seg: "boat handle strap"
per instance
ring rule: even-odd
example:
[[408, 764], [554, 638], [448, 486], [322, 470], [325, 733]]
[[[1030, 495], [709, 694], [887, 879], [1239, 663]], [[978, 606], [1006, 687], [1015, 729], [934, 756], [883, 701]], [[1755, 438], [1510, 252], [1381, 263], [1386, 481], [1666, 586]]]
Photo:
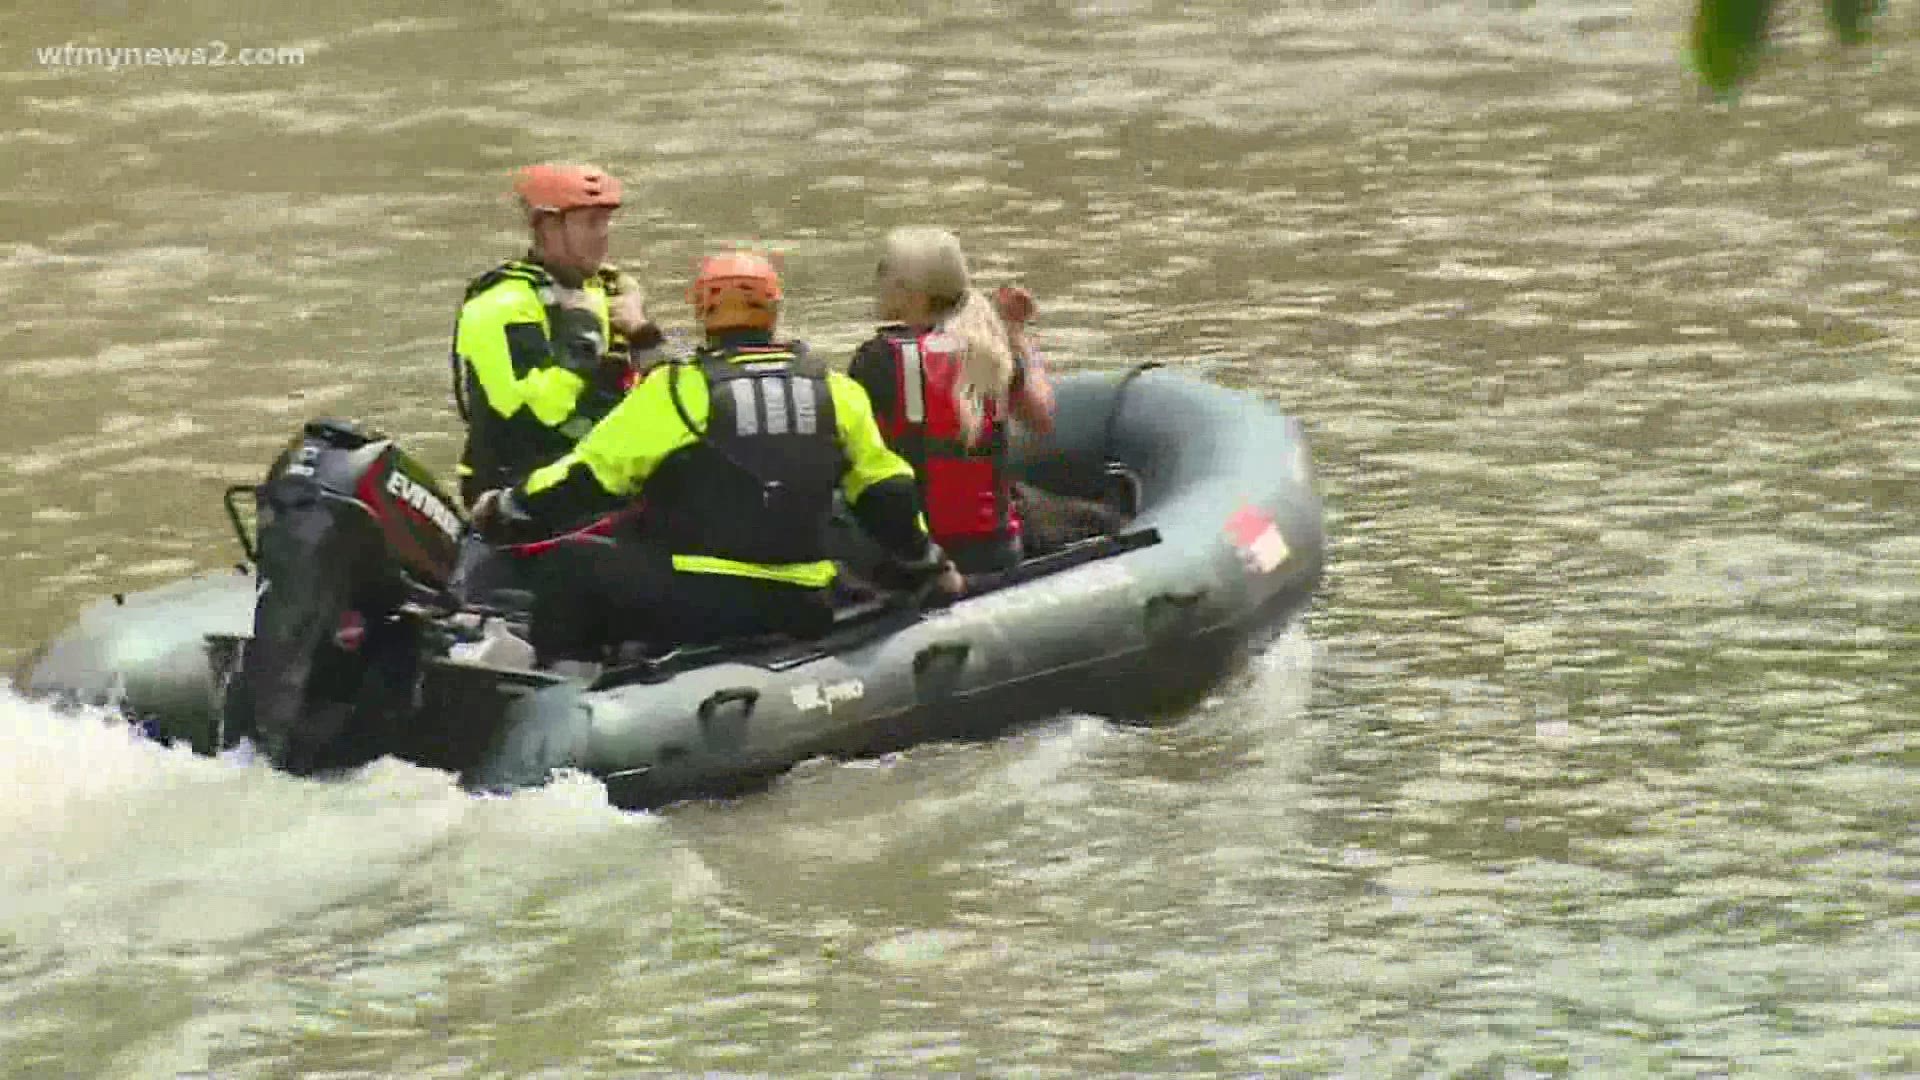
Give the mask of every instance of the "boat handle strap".
[[963, 641], [950, 641], [929, 645], [918, 652], [914, 659], [913, 665], [916, 676], [922, 674], [942, 657], [952, 657], [956, 663], [964, 661], [971, 651], [971, 643]]
[[1169, 623], [1182, 623], [1194, 617], [1201, 602], [1207, 595], [1206, 589], [1167, 591], [1154, 596], [1144, 604], [1144, 613], [1150, 630], [1170, 628]]
[[703, 721], [710, 720], [713, 714], [726, 705], [737, 702], [744, 704], [746, 712], [751, 712], [757, 703], [760, 693], [757, 689], [746, 687], [732, 687], [717, 691], [707, 697], [700, 705], [698, 711], [699, 718]]
[[1191, 609], [1207, 596], [1206, 589], [1192, 589], [1194, 590], [1171, 591], [1158, 594], [1149, 600], [1149, 606], [1174, 607], [1182, 609]]
[[1146, 372], [1164, 367], [1166, 363], [1156, 360], [1149, 360], [1137, 364], [1122, 375], [1117, 383], [1103, 431], [1101, 447], [1104, 462], [1112, 463], [1116, 461], [1113, 447], [1117, 425], [1124, 406], [1127, 393], [1134, 381]]

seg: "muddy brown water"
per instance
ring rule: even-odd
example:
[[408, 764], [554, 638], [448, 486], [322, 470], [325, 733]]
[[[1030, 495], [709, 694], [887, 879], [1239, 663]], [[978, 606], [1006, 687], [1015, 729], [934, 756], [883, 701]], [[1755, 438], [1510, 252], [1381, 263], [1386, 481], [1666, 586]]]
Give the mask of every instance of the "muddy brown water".
[[[1161, 359], [1264, 394], [1309, 422], [1329, 507], [1333, 562], [1312, 614], [1181, 724], [1142, 731], [1075, 716], [983, 746], [930, 746], [882, 762], [806, 765], [765, 796], [650, 815], [616, 814], [588, 782], [502, 800], [466, 799], [440, 774], [388, 764], [339, 785], [297, 783], [241, 761], [196, 759], [0, 696], [0, 1073], [9, 1076], [562, 1076], [708, 1073], [794, 1075], [1890, 1076], [1920, 1073], [1920, 841], [1915, 808], [1920, 444], [1920, 48], [1911, 11], [1895, 11], [1868, 52], [1835, 53], [1808, 6], [1737, 110], [1702, 103], [1679, 59], [1684, 12], [1661, 4], [952, 4], [929, 16], [853, 2], [706, 3], [696, 14], [583, 3], [292, 7], [107, 1], [11, 12], [0, 80], [0, 291], [10, 323], [0, 434], [0, 661], [15, 662], [89, 599], [234, 561], [217, 489], [253, 479], [303, 418], [333, 413], [382, 425], [448, 473], [458, 444], [444, 357], [460, 283], [517, 248], [505, 177], [533, 158], [595, 159], [629, 184], [614, 243], [680, 333], [690, 262], [715, 245], [758, 240], [787, 250], [791, 330], [836, 353], [864, 336], [875, 244], [888, 226], [934, 220], [963, 234], [985, 281], [1025, 280], [1041, 298], [1045, 348], [1061, 370]], [[141, 67], [42, 63], [36, 47], [205, 47], [304, 49], [303, 63]]]

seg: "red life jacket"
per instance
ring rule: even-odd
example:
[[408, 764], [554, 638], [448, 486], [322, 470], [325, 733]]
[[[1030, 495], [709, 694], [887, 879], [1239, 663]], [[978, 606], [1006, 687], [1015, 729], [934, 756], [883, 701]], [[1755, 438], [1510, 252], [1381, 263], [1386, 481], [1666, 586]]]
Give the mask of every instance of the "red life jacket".
[[893, 413], [878, 419], [889, 444], [913, 466], [919, 482], [930, 531], [936, 543], [973, 542], [1018, 536], [1022, 526], [1012, 505], [1010, 479], [1006, 473], [1007, 423], [996, 400], [981, 405], [982, 425], [977, 445], [966, 446], [958, 406], [961, 366], [947, 335], [937, 331], [923, 335], [889, 332], [884, 336], [892, 351], [895, 389]]

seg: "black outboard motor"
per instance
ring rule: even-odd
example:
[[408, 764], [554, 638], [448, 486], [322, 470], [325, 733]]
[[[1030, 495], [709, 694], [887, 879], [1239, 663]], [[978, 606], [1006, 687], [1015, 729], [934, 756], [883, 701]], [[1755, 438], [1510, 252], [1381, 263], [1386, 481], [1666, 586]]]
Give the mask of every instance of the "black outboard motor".
[[226, 696], [226, 729], [234, 735], [250, 733], [275, 767], [300, 775], [364, 764], [392, 745], [391, 732], [409, 719], [421, 658], [423, 622], [401, 609], [410, 602], [443, 600], [467, 521], [430, 473], [388, 438], [344, 423], [322, 420], [305, 424], [301, 435], [274, 462], [264, 483], [255, 491], [258, 516], [258, 581], [253, 633]]

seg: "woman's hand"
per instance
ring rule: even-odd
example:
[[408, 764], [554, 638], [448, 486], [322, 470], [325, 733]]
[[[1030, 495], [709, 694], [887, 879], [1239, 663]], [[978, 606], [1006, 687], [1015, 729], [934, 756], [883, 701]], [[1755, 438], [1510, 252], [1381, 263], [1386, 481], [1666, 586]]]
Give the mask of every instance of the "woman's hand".
[[1024, 287], [1016, 286], [1002, 286], [993, 294], [993, 301], [996, 309], [1002, 320], [1015, 328], [1023, 327], [1036, 313], [1036, 305], [1032, 293]]

